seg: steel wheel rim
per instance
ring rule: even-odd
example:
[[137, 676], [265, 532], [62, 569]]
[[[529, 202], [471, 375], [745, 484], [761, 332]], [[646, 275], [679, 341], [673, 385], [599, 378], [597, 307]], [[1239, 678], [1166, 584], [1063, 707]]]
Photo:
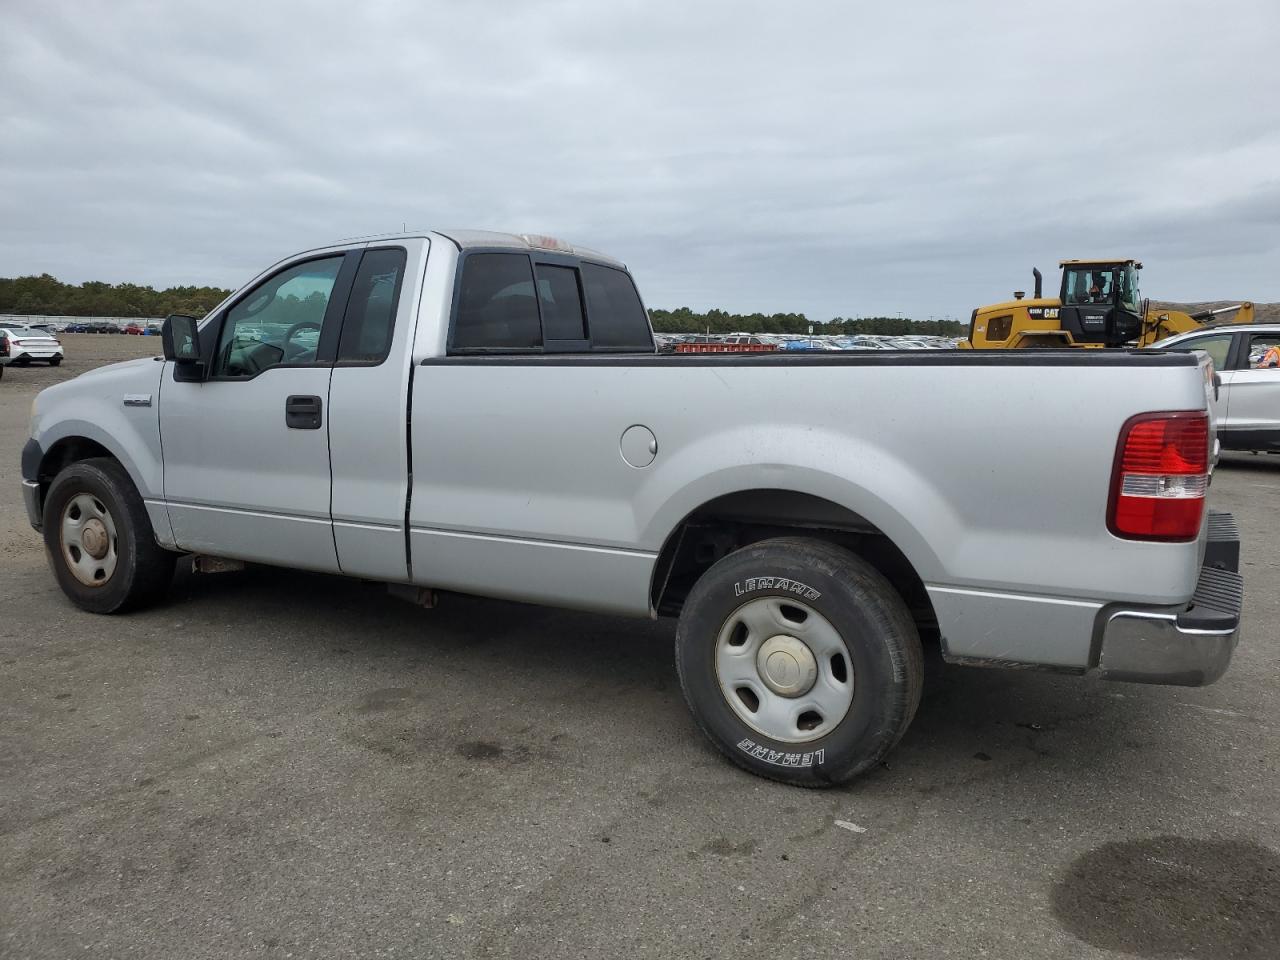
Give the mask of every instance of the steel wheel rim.
[[113, 517], [101, 498], [89, 493], [79, 493], [69, 499], [62, 509], [60, 521], [60, 540], [63, 559], [67, 568], [80, 583], [90, 587], [100, 587], [109, 582], [118, 564], [118, 536]]
[[[855, 684], [853, 665], [847, 644], [829, 620], [806, 603], [783, 596], [753, 598], [736, 609], [725, 620], [717, 636], [715, 651], [716, 675], [723, 697], [737, 717], [758, 733], [780, 742], [807, 743], [827, 735], [842, 721], [852, 704]], [[811, 685], [805, 686], [807, 662], [801, 647], [812, 655], [813, 677]]]

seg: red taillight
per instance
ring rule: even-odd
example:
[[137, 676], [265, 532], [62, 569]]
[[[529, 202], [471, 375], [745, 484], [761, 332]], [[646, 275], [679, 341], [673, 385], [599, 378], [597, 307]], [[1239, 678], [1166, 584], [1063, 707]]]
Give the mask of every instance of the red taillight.
[[1209, 424], [1206, 412], [1178, 412], [1142, 414], [1129, 419], [1121, 429], [1114, 470], [1107, 527], [1116, 536], [1132, 539], [1167, 541], [1191, 541], [1199, 534], [1208, 483], [1209, 463]]

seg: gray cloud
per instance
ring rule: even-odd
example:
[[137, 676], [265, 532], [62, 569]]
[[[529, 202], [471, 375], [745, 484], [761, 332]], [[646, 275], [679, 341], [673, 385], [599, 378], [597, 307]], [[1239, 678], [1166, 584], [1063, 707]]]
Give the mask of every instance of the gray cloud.
[[0, 275], [47, 271], [65, 279], [237, 285], [278, 256], [331, 239], [409, 227], [466, 226], [550, 233], [609, 251], [631, 264], [651, 305], [804, 311], [815, 317], [877, 313], [958, 316], [1028, 283], [1032, 264], [1051, 275], [1059, 257], [1121, 254], [1145, 259], [1144, 292], [1163, 299], [1280, 298], [1280, 119], [1275, 108], [1280, 9], [1273, 0], [1046, 4], [924, 2], [897, 5], [613, 2], [365, 4], [29, 2], [0, 10]]

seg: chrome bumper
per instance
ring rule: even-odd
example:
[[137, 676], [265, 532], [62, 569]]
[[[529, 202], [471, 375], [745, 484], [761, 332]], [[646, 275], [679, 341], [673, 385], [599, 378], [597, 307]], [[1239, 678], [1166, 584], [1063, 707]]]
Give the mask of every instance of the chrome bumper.
[[1190, 686], [1210, 685], [1224, 674], [1239, 641], [1244, 581], [1238, 573], [1239, 539], [1231, 515], [1217, 512], [1210, 517], [1210, 538], [1196, 588], [1188, 607], [1180, 610], [1113, 610], [1107, 611], [1098, 671], [1105, 679]]
[[23, 499], [31, 526], [37, 531], [42, 530], [42, 512], [40, 492], [40, 486], [38, 482], [22, 480]]

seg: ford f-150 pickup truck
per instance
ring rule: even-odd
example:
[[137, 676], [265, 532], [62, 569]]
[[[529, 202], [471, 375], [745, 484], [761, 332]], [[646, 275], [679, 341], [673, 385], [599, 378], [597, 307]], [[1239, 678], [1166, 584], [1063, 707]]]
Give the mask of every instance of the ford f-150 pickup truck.
[[954, 664], [1038, 667], [1116, 679], [1195, 685], [1218, 679], [1237, 645], [1242, 595], [1234, 521], [1204, 507], [1216, 440], [1208, 408], [1214, 373], [1205, 355], [1168, 352], [1078, 351], [656, 354], [646, 311], [622, 262], [551, 238], [447, 230], [364, 239], [302, 252], [271, 267], [201, 320], [172, 316], [163, 327], [164, 356], [111, 365], [45, 390], [36, 399], [22, 466], [25, 501], [62, 590], [81, 609], [110, 614], [155, 602], [166, 591], [178, 554], [251, 561], [388, 582], [402, 591], [452, 591], [643, 617], [676, 616], [677, 673], [698, 725], [732, 761], [760, 775], [811, 787], [844, 782], [877, 764], [903, 735], [921, 698], [923, 634]]

